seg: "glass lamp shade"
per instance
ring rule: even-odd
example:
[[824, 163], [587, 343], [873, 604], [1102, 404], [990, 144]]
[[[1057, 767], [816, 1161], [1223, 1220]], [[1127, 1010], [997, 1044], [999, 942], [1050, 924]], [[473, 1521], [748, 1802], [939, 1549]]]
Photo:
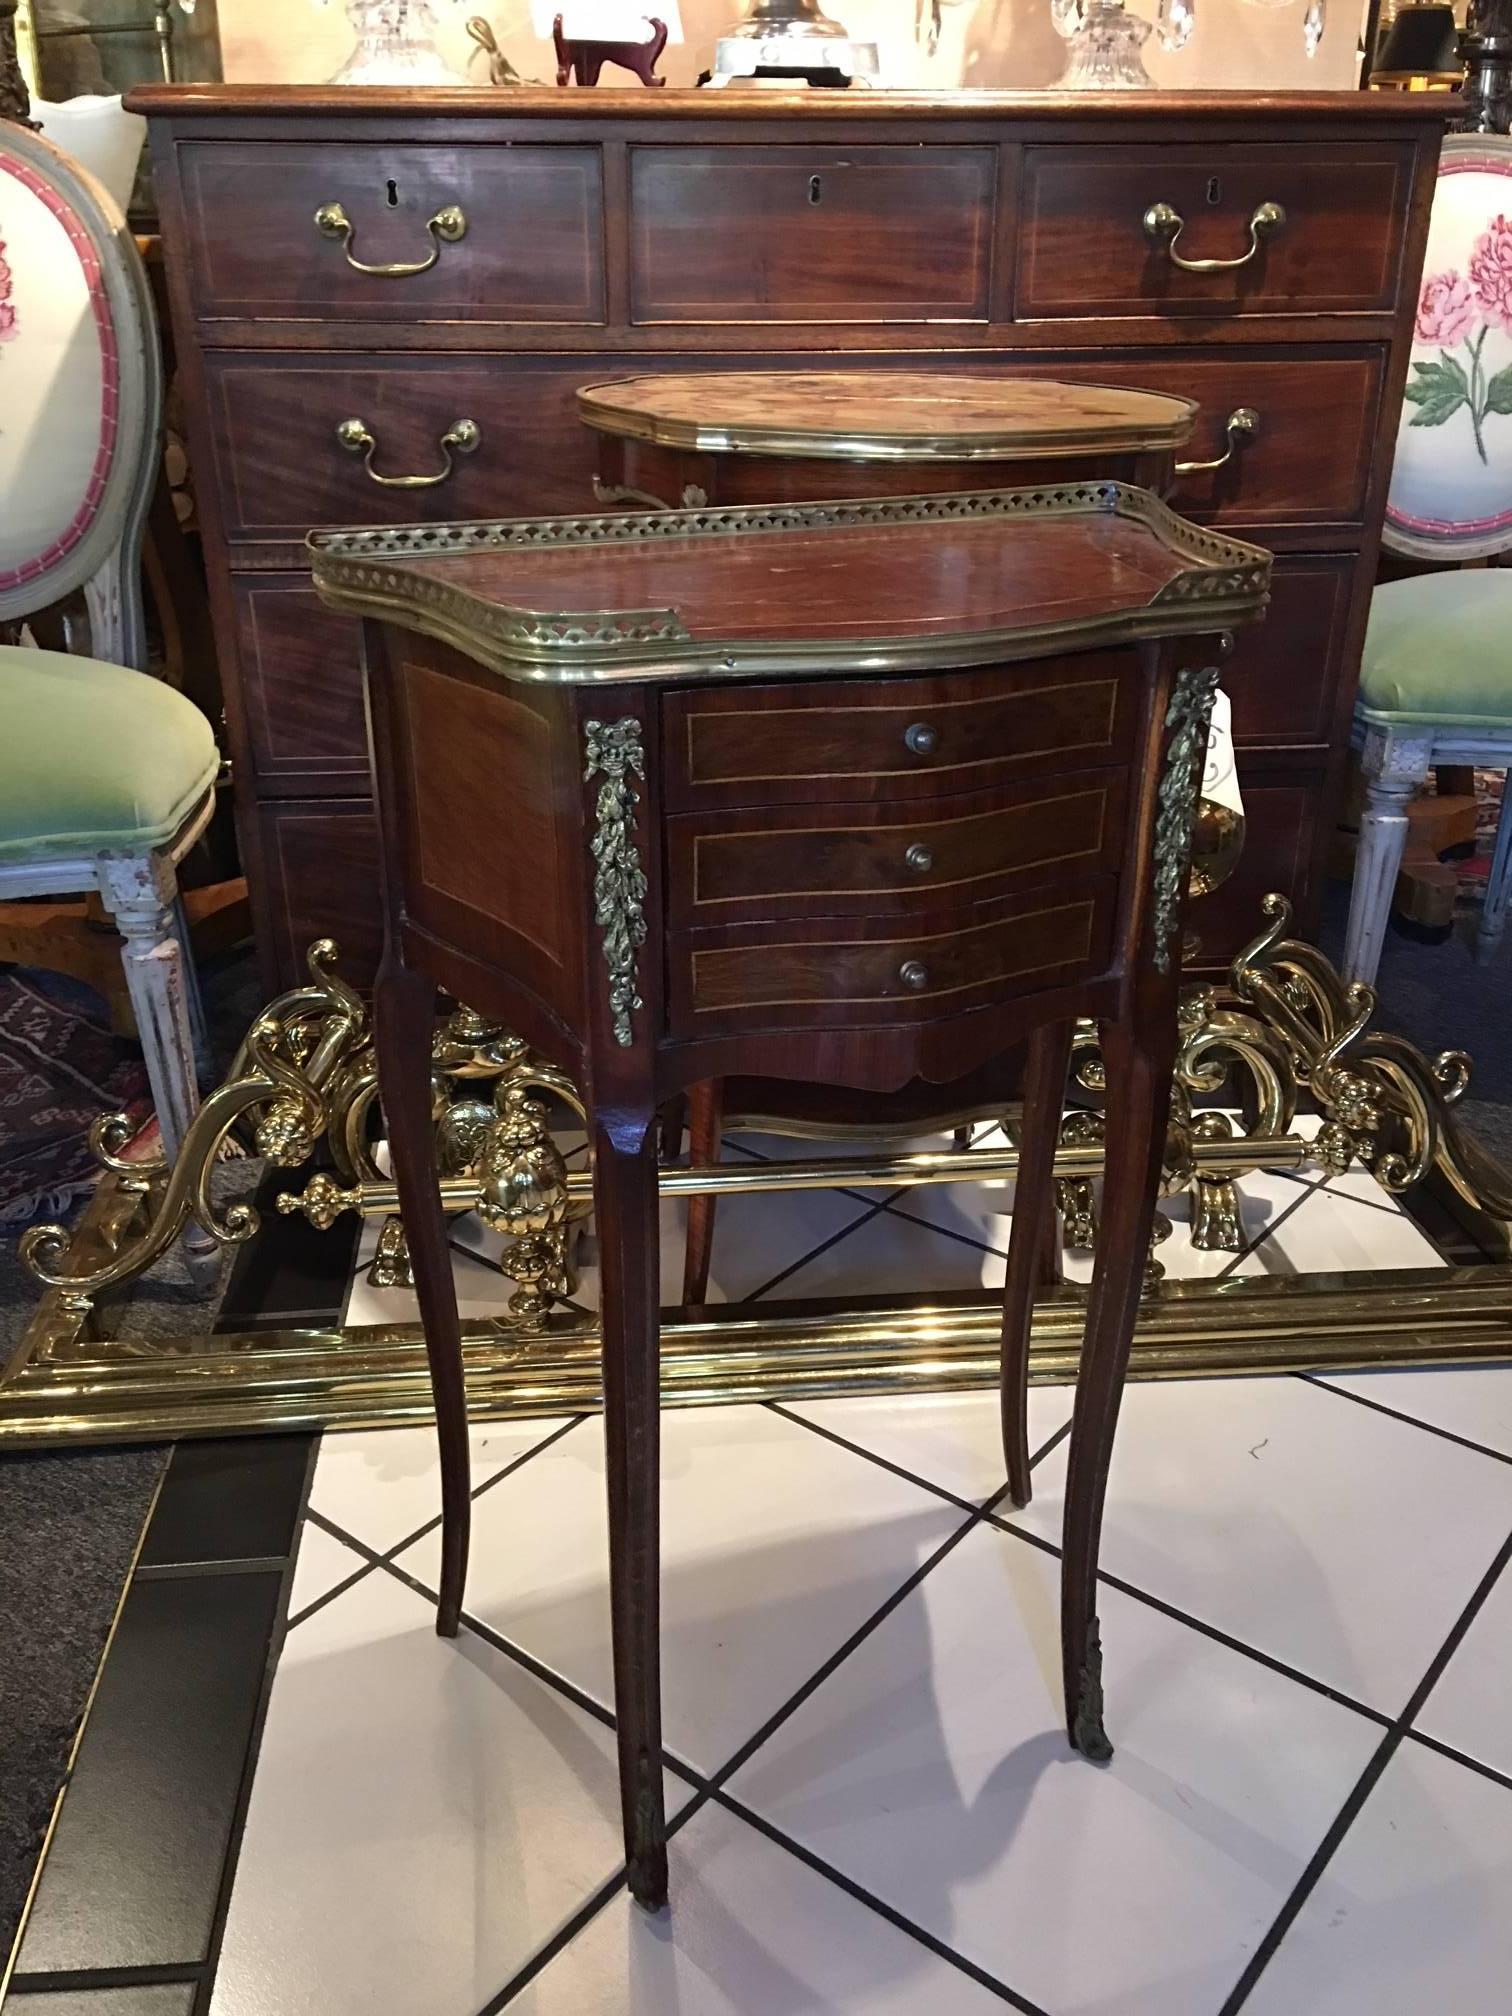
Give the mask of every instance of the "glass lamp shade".
[[1410, 4], [1402, 7], [1379, 45], [1371, 73], [1371, 84], [1408, 81], [1416, 78], [1457, 79], [1462, 68], [1459, 50], [1459, 34], [1452, 7], [1447, 4]]

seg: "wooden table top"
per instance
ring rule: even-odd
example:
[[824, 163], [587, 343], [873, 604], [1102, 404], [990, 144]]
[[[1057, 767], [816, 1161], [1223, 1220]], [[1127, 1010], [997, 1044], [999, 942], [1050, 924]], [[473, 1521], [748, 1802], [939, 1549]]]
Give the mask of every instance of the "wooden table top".
[[837, 369], [821, 371], [688, 372], [609, 381], [579, 389], [579, 411], [584, 423], [598, 431], [687, 450], [832, 459], [924, 461], [1174, 450], [1190, 440], [1198, 409], [1195, 401], [1162, 392], [950, 371]]
[[1146, 636], [1212, 632], [1258, 618], [1266, 605], [1271, 557], [1257, 547], [1189, 525], [1143, 489], [1106, 481], [940, 497], [317, 533], [310, 537], [316, 586], [329, 605], [435, 635], [512, 677], [561, 680], [806, 675], [1004, 661]]

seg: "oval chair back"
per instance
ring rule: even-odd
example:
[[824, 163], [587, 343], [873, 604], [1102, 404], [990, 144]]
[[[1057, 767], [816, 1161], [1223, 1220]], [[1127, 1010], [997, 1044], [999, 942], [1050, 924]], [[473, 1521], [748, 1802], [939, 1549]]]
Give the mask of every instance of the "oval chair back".
[[146, 658], [139, 561], [143, 524], [157, 474], [161, 425], [161, 369], [152, 302], [140, 256], [115, 201], [77, 162], [28, 129], [0, 121], [0, 499], [0, 623], [16, 622], [83, 590], [90, 620], [91, 655], [141, 669]]

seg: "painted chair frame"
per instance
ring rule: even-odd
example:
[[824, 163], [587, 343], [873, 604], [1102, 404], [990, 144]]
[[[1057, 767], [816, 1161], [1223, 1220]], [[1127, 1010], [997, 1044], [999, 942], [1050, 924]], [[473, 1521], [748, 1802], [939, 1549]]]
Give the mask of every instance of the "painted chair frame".
[[[84, 530], [67, 551], [18, 586], [0, 587], [0, 630], [12, 628], [82, 592], [87, 618], [89, 656], [143, 672], [147, 647], [140, 564], [144, 525], [160, 465], [162, 377], [151, 292], [135, 243], [111, 197], [75, 162], [40, 136], [22, 127], [0, 122], [0, 162], [18, 163], [32, 181], [45, 183], [67, 209], [98, 262], [104, 302], [115, 333], [119, 373], [116, 442], [100, 497]], [[124, 851], [0, 863], [0, 899], [97, 891], [123, 938], [123, 965], [166, 1153], [171, 1161], [199, 1102], [199, 1060], [205, 1057], [204, 1023], [191, 964], [186, 957], [175, 866], [204, 830], [215, 806], [211, 790], [166, 844], [138, 854]], [[75, 626], [64, 622], [71, 651]]]

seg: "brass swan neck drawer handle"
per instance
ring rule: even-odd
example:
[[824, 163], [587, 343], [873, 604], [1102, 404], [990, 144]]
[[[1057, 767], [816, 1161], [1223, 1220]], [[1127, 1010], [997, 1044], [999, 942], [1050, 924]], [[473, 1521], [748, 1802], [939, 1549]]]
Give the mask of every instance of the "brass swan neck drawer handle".
[[1283, 227], [1286, 221], [1286, 212], [1279, 203], [1268, 201], [1257, 206], [1249, 219], [1249, 244], [1246, 250], [1232, 258], [1188, 258], [1177, 252], [1177, 240], [1187, 222], [1174, 207], [1164, 201], [1151, 205], [1142, 216], [1143, 228], [1150, 238], [1163, 246], [1172, 264], [1186, 272], [1207, 273], [1234, 270], [1247, 265], [1257, 257], [1265, 240]]
[[416, 276], [430, 270], [439, 260], [442, 243], [455, 243], [465, 235], [467, 225], [464, 211], [457, 205], [444, 206], [429, 219], [425, 227], [435, 241], [427, 257], [414, 262], [366, 263], [353, 256], [355, 229], [340, 202], [330, 202], [320, 206], [314, 214], [314, 222], [319, 233], [344, 245], [346, 262], [354, 270], [368, 276], [396, 279]]
[[481, 443], [481, 431], [476, 422], [466, 418], [456, 420], [439, 439], [444, 465], [440, 471], [430, 474], [384, 475], [373, 468], [373, 459], [379, 443], [363, 419], [353, 417], [340, 422], [335, 431], [340, 446], [349, 453], [363, 455], [366, 474], [375, 483], [386, 488], [417, 489], [432, 487], [445, 481], [455, 470], [454, 456], [474, 453]]
[[1260, 416], [1255, 409], [1243, 406], [1232, 411], [1225, 424], [1225, 434], [1227, 445], [1222, 453], [1213, 458], [1190, 461], [1177, 461], [1172, 472], [1177, 476], [1214, 471], [1229, 464], [1245, 441], [1257, 435], [1260, 429]]

